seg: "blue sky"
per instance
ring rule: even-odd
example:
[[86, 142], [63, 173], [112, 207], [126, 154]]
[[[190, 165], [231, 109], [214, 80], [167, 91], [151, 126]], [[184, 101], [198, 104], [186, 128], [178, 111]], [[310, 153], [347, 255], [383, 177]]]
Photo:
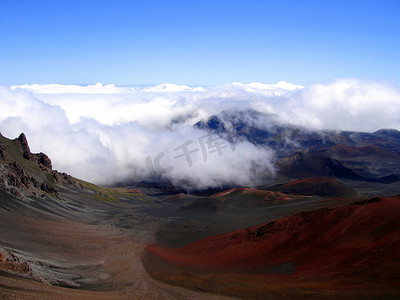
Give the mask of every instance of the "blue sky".
[[85, 84], [99, 82], [123, 85], [171, 83], [194, 85], [215, 85], [234, 81], [247, 82], [276, 82], [282, 80], [300, 84], [331, 81], [335, 78], [356, 78], [383, 81], [396, 85], [400, 85], [400, 0], [329, 1], [321, 0], [305, 0], [225, 1], [217, 0], [188, 1], [126, 1], [118, 0], [106, 1], [72, 0], [66, 1], [0, 0], [0, 84], [46, 83]]

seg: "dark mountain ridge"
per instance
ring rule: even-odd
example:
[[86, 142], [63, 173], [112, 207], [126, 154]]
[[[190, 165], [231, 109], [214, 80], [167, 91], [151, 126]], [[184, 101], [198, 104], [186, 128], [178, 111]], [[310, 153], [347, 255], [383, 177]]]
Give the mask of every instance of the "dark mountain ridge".
[[400, 131], [393, 129], [383, 129], [370, 133], [364, 132], [329, 130], [313, 130], [290, 124], [283, 124], [276, 115], [262, 113], [252, 110], [222, 111], [219, 115], [210, 116], [207, 120], [198, 121], [194, 126], [199, 129], [207, 130], [213, 133], [218, 134], [232, 142], [244, 140], [258, 146], [273, 149], [276, 155], [277, 177], [283, 180], [307, 177], [315, 177], [326, 176], [344, 179], [370, 182], [385, 183], [399, 182], [400, 176]]
[[329, 148], [336, 145], [344, 145], [358, 147], [370, 145], [378, 146], [391, 153], [400, 154], [400, 131], [393, 129], [381, 129], [372, 133], [364, 132], [308, 129], [304, 127], [295, 125], [282, 123], [276, 115], [263, 113], [253, 110], [235, 110], [231, 111], [224, 111], [217, 115], [212, 115], [208, 119], [197, 122], [193, 127], [208, 130], [212, 132], [225, 134], [235, 140], [243, 138], [254, 144], [268, 146], [278, 152], [278, 157], [287, 155], [300, 150], [319, 150]]

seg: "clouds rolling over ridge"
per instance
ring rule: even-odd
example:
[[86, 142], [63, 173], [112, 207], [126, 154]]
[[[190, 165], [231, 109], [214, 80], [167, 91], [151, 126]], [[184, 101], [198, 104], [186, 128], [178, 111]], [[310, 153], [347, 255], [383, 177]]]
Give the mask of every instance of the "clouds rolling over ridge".
[[[276, 114], [280, 120], [310, 128], [367, 131], [373, 131], [383, 128], [400, 128], [400, 90], [382, 83], [348, 79], [340, 79], [327, 84], [315, 84], [305, 87], [285, 82], [273, 84], [252, 83], [248, 84], [236, 83], [213, 87], [193, 87], [170, 84], [141, 88], [130, 88], [99, 84], [85, 86], [53, 84], [0, 87], [0, 131], [7, 137], [14, 138], [21, 132], [26, 132], [32, 151], [48, 153], [55, 168], [68, 172], [77, 177], [103, 184], [130, 179], [146, 179], [154, 168], [175, 183], [194, 182], [200, 187], [214, 186], [229, 183], [248, 185], [256, 183], [256, 179], [271, 176], [274, 172], [273, 164], [274, 154], [270, 149], [262, 149], [244, 141], [232, 146], [227, 141], [214, 139], [220, 147], [208, 148], [206, 132], [192, 127], [194, 123], [211, 115], [234, 108], [254, 110]], [[184, 147], [190, 152], [190, 156], [184, 155]]]

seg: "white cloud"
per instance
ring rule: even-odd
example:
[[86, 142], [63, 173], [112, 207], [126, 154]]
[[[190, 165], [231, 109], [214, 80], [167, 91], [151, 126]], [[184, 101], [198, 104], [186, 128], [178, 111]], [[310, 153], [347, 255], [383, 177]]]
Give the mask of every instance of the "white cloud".
[[192, 88], [186, 85], [178, 85], [169, 83], [165, 83], [156, 86], [143, 88], [141, 91], [144, 92], [174, 92], [193, 91], [197, 92], [200, 91], [205, 91], [204, 87], [200, 87]]
[[281, 105], [277, 105], [276, 110], [286, 121], [297, 123], [307, 126], [326, 129], [365, 131], [371, 132], [383, 128], [391, 128], [400, 129], [400, 91], [393, 87], [383, 83], [350, 79], [338, 79], [333, 82], [325, 84], [314, 84], [292, 97], [284, 100]]
[[[12, 139], [24, 131], [27, 135], [32, 151], [48, 153], [55, 167], [81, 178], [100, 183], [107, 183], [117, 180], [145, 178], [149, 174], [146, 160], [149, 156], [153, 163], [160, 153], [164, 153], [160, 165], [174, 168], [164, 175], [174, 181], [190, 180], [201, 186], [215, 185], [231, 182], [246, 185], [252, 183], [263, 174], [273, 173], [273, 153], [268, 149], [262, 149], [245, 142], [237, 144], [234, 152], [228, 145], [220, 156], [217, 152], [209, 153], [205, 161], [199, 140], [206, 132], [193, 129], [193, 124], [199, 120], [228, 109], [255, 109], [262, 112], [274, 113], [283, 121], [315, 128], [366, 131], [373, 131], [387, 127], [400, 129], [400, 91], [386, 84], [350, 79], [339, 79], [333, 82], [305, 87], [281, 81], [275, 84], [251, 83], [247, 84], [237, 83], [205, 88], [166, 84], [143, 89], [135, 89], [99, 84], [86, 86], [66, 85], [27, 85], [7, 87], [0, 87], [0, 131]], [[185, 157], [173, 158], [179, 155], [176, 148], [191, 140], [191, 150], [198, 150], [192, 154], [193, 164], [189, 168]]]
[[264, 95], [275, 96], [281, 96], [287, 94], [288, 92], [304, 88], [304, 86], [292, 84], [285, 81], [281, 81], [275, 84], [267, 84], [258, 82], [254, 82], [247, 84], [240, 83], [234, 82], [233, 85], [239, 87], [243, 88], [246, 91], [250, 93], [259, 93]]
[[131, 92], [133, 91], [133, 88], [128, 88], [118, 87], [113, 84], [108, 84], [104, 85], [101, 83], [97, 83], [93, 85], [82, 86], [78, 85], [72, 85], [50, 84], [34, 84], [14, 85], [10, 87], [13, 90], [21, 90], [21, 89], [30, 91], [34, 93], [47, 94], [72, 94], [70, 93], [79, 94], [111, 94]]
[[273, 90], [280, 89], [284, 90], [291, 91], [298, 89], [302, 89], [305, 87], [301, 85], [296, 85], [285, 81], [281, 81], [275, 84], [268, 84], [257, 82], [250, 83], [246, 86], [248, 86], [252, 88], [256, 88], [262, 90]]

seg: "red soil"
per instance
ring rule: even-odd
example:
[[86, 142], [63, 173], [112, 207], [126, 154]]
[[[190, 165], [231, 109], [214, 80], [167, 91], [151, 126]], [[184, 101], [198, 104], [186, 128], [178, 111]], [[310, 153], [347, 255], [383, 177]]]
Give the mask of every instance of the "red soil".
[[259, 198], [262, 200], [291, 200], [299, 197], [296, 196], [274, 191], [264, 190], [259, 190], [248, 188], [234, 188], [228, 190], [217, 193], [210, 196], [210, 198], [219, 198], [224, 201], [224, 198], [228, 198], [234, 196], [254, 196]]
[[325, 177], [316, 177], [312, 178], [304, 178], [292, 181], [284, 185], [283, 184], [283, 188], [286, 188], [294, 185], [307, 183], [308, 184], [317, 184], [323, 182], [334, 182], [338, 180], [334, 180], [336, 179]]
[[[257, 282], [258, 291], [276, 283], [276, 279], [290, 281], [279, 286], [289, 286], [295, 282], [302, 287], [309, 286], [320, 289], [325, 288], [335, 289], [348, 288], [395, 288], [399, 294], [400, 262], [400, 196], [361, 201], [354, 205], [331, 209], [325, 208], [307, 212], [302, 212], [295, 215], [249, 228], [203, 239], [178, 249], [164, 247], [159, 245], [148, 245], [146, 249], [149, 256], [159, 258], [160, 263], [165, 262], [167, 266], [161, 271], [157, 271], [157, 267], [152, 266], [151, 271], [157, 278], [169, 281], [168, 268], [186, 269], [182, 280], [188, 281], [187, 277], [201, 277], [204, 272], [217, 272], [223, 274], [241, 274], [241, 281], [251, 278], [251, 282]], [[219, 275], [215, 280], [223, 281], [224, 276]], [[239, 288], [238, 295], [243, 295]], [[222, 287], [225, 282], [219, 282]]]
[[167, 197], [169, 198], [164, 199], [164, 202], [172, 202], [181, 201], [187, 199], [193, 198], [194, 196], [187, 194], [183, 193], [179, 193], [174, 195]]
[[247, 190], [249, 189], [245, 188], [233, 188], [220, 192], [216, 193], [210, 196], [210, 198], [217, 198], [226, 196], [232, 194], [232, 193], [237, 194], [241, 194]]

